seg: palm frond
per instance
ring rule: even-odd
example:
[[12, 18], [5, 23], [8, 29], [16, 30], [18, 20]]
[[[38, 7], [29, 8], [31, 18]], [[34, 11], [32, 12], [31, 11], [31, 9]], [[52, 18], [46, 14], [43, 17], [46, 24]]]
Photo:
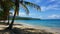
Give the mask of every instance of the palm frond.
[[25, 1], [21, 1], [19, 2], [29, 6], [36, 8], [37, 10], [41, 10], [40, 6], [32, 3], [30, 2]]
[[20, 3], [26, 11], [26, 14], [29, 14], [29, 10], [28, 10], [27, 6], [21, 3]]

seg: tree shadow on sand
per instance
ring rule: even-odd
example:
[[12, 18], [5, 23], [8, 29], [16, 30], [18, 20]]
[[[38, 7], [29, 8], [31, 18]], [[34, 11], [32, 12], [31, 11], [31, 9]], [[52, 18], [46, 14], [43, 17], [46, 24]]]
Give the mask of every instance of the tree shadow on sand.
[[31, 28], [19, 29], [21, 28], [14, 28], [11, 30], [7, 29], [9, 30], [0, 30], [0, 34], [54, 34], [50, 32], [46, 32], [42, 30], [40, 31], [41, 30], [38, 31], [37, 29]]

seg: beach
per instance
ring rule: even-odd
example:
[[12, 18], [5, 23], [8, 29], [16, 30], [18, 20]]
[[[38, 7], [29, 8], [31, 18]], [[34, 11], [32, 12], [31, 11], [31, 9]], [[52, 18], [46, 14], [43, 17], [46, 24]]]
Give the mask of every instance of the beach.
[[[14, 33], [16, 29], [17, 30], [16, 33], [18, 30], [22, 30], [18, 32], [24, 31], [21, 33], [25, 33], [28, 32], [26, 33], [37, 34], [41, 34], [39, 33], [44, 34], [42, 33], [47, 34], [60, 34], [60, 29], [51, 28], [47, 27], [41, 26], [40, 27], [27, 24], [22, 24], [14, 23], [13, 28]], [[7, 26], [8, 28], [8, 25], [0, 25], [0, 30], [4, 30]]]
[[54, 28], [43, 26], [36, 26], [28, 24], [22, 23], [20, 23], [24, 26], [22, 27], [21, 25], [20, 29], [21, 27], [24, 28], [28, 28], [26, 27], [31, 28], [42, 30], [43, 30], [47, 32], [52, 32], [53, 33], [60, 34], [60, 28]]

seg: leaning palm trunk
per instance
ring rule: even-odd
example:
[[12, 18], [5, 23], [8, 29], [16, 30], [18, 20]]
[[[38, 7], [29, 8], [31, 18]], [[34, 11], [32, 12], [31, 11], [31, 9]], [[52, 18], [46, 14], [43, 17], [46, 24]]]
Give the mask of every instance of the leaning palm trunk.
[[12, 29], [14, 21], [16, 15], [16, 11], [15, 11], [12, 21], [8, 28], [10, 31]]
[[9, 29], [11, 30], [12, 29], [15, 17], [18, 13], [19, 9], [19, 0], [15, 0], [15, 6], [16, 4], [15, 11], [15, 12], [11, 23], [8, 28]]

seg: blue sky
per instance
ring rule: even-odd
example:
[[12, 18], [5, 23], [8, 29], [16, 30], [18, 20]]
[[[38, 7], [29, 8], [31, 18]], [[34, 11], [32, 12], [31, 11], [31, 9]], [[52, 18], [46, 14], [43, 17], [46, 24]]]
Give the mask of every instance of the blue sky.
[[19, 11], [19, 16], [24, 17], [30, 17], [34, 18], [47, 19], [60, 19], [60, 0], [24, 0], [26, 1], [34, 3], [40, 6], [41, 6], [41, 12], [38, 11], [33, 8], [29, 7], [28, 7], [30, 12], [29, 15], [25, 15], [27, 14], [25, 13], [23, 8], [22, 7]]

